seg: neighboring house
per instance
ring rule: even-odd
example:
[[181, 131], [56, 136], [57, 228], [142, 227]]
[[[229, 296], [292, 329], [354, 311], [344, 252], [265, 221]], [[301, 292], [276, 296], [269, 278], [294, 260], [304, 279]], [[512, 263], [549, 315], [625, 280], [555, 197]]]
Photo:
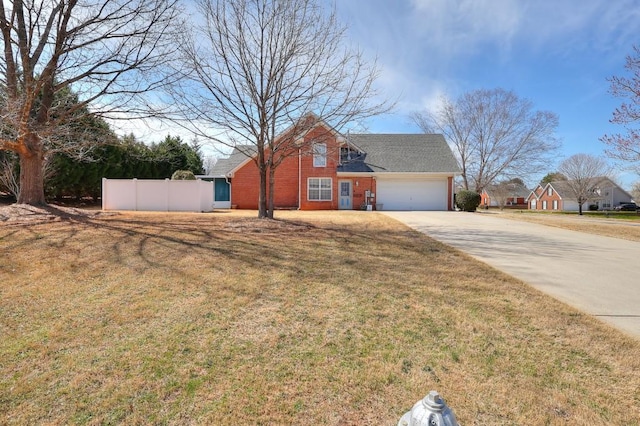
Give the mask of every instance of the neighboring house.
[[539, 197], [543, 194], [545, 190], [544, 186], [538, 184], [534, 189], [529, 195], [526, 200], [529, 209], [533, 210], [537, 210], [538, 208], [538, 203]]
[[[567, 181], [554, 181], [543, 186], [539, 185], [530, 193], [527, 199], [529, 209], [537, 210], [579, 211], [579, 207], [578, 202], [570, 188], [570, 183]], [[610, 210], [623, 203], [631, 202], [631, 195], [607, 177], [593, 178], [593, 184], [591, 190], [590, 200], [583, 203], [583, 210], [588, 210], [591, 205], [595, 206], [599, 210]]]
[[491, 185], [487, 186], [481, 193], [481, 207], [499, 207], [522, 208], [528, 208], [527, 203], [527, 197], [531, 191], [522, 184], [513, 182], [504, 183], [505, 184]]
[[[294, 137], [299, 142], [297, 152], [283, 160], [275, 172], [274, 207], [285, 209], [318, 210], [344, 209], [355, 210], [361, 209], [408, 210], [453, 210], [453, 179], [460, 171], [458, 164], [443, 136], [438, 134], [352, 134], [345, 136], [338, 133], [324, 122], [320, 121], [310, 130]], [[215, 208], [258, 209], [259, 173], [255, 163], [251, 157], [256, 154], [255, 147], [237, 146], [229, 157], [218, 161], [209, 176], [199, 178], [215, 181]]]

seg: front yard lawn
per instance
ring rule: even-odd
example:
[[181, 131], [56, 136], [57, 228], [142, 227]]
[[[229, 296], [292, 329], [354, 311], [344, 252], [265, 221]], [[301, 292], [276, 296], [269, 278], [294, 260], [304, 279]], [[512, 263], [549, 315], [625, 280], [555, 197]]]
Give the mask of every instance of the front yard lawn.
[[73, 216], [40, 224], [0, 225], [0, 424], [242, 424], [391, 425], [432, 389], [440, 391], [463, 425], [637, 424], [640, 414], [640, 343], [612, 328], [376, 212], [277, 212], [277, 221], [254, 220], [254, 211], [204, 214], [123, 213], [104, 217]]
[[640, 241], [640, 215], [633, 212], [586, 212], [582, 217], [576, 212], [548, 212], [524, 210], [522, 211], [505, 211], [499, 213], [504, 217], [517, 220], [530, 222], [582, 232], [634, 241]]

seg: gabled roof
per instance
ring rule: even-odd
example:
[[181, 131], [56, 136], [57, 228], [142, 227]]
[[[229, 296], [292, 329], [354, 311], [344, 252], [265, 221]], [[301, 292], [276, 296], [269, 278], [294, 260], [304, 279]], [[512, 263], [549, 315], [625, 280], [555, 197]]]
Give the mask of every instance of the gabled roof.
[[[528, 189], [525, 185], [517, 183], [508, 183], [508, 196], [516, 198], [527, 198], [532, 191]], [[489, 185], [483, 190], [490, 195], [497, 190], [498, 185]]]
[[[587, 180], [587, 186], [594, 189], [599, 187], [601, 188], [605, 186], [613, 187], [617, 187], [621, 192], [631, 198], [630, 194], [606, 176], [599, 176]], [[571, 180], [568, 181], [565, 180], [561, 181], [556, 181], [548, 183], [547, 186], [545, 186], [543, 194], [546, 193], [547, 187], [551, 186], [556, 193], [563, 199], [563, 193], [565, 197], [571, 197], [573, 193], [571, 187]]]
[[337, 172], [353, 172], [358, 173], [362, 172], [377, 173], [460, 173], [460, 168], [451, 150], [442, 135], [438, 134], [350, 134], [347, 139], [349, 144], [355, 145], [365, 153], [338, 167]]
[[323, 127], [338, 140], [344, 141], [344, 137], [334, 128], [325, 121], [321, 119], [314, 113], [310, 112], [301, 117], [298, 121], [292, 124], [286, 129], [276, 136], [275, 140], [277, 141], [285, 137], [294, 139], [295, 140], [303, 137], [312, 130], [319, 127]]
[[543, 192], [541, 196], [546, 193], [548, 187], [552, 187], [555, 192], [562, 198], [564, 193], [566, 197], [572, 193], [570, 184], [566, 181], [559, 181], [549, 182], [545, 187]]
[[[543, 187], [539, 183], [536, 187], [531, 190], [530, 191], [526, 198], [527, 201], [531, 201], [534, 197], [536, 199], [539, 199], [541, 194], [543, 193], [542, 191]], [[540, 191], [538, 194], [537, 190], [540, 189]]]
[[[442, 135], [436, 134], [351, 134], [348, 138], [349, 145], [357, 148], [361, 153], [355, 154], [352, 160], [339, 166], [336, 172], [355, 173], [459, 173], [460, 169], [457, 161]], [[250, 156], [255, 155], [257, 147], [250, 145], [237, 146], [228, 158], [219, 159], [210, 172], [210, 176], [227, 176], [250, 160]]]
[[209, 174], [212, 176], [226, 176], [233, 171], [246, 162], [250, 160], [252, 156], [256, 154], [257, 148], [252, 145], [240, 145], [235, 147], [229, 157], [218, 159]]

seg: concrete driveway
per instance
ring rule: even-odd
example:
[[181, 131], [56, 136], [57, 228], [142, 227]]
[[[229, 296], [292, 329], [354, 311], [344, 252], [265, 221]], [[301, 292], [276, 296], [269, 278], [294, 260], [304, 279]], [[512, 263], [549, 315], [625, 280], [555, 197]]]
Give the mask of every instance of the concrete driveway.
[[564, 302], [596, 317], [635, 337], [640, 339], [640, 243], [501, 218], [497, 214], [454, 212], [384, 212], [389, 216], [448, 245], [455, 247], [500, 270], [524, 281], [536, 288]]

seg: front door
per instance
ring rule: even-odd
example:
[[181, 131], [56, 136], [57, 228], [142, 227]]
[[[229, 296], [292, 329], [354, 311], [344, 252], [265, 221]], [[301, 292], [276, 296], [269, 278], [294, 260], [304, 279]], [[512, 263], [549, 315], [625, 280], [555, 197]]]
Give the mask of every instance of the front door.
[[231, 208], [230, 195], [230, 184], [223, 178], [214, 178], [214, 207], [217, 209], [227, 209]]
[[352, 182], [348, 180], [339, 181], [339, 209], [352, 209]]

